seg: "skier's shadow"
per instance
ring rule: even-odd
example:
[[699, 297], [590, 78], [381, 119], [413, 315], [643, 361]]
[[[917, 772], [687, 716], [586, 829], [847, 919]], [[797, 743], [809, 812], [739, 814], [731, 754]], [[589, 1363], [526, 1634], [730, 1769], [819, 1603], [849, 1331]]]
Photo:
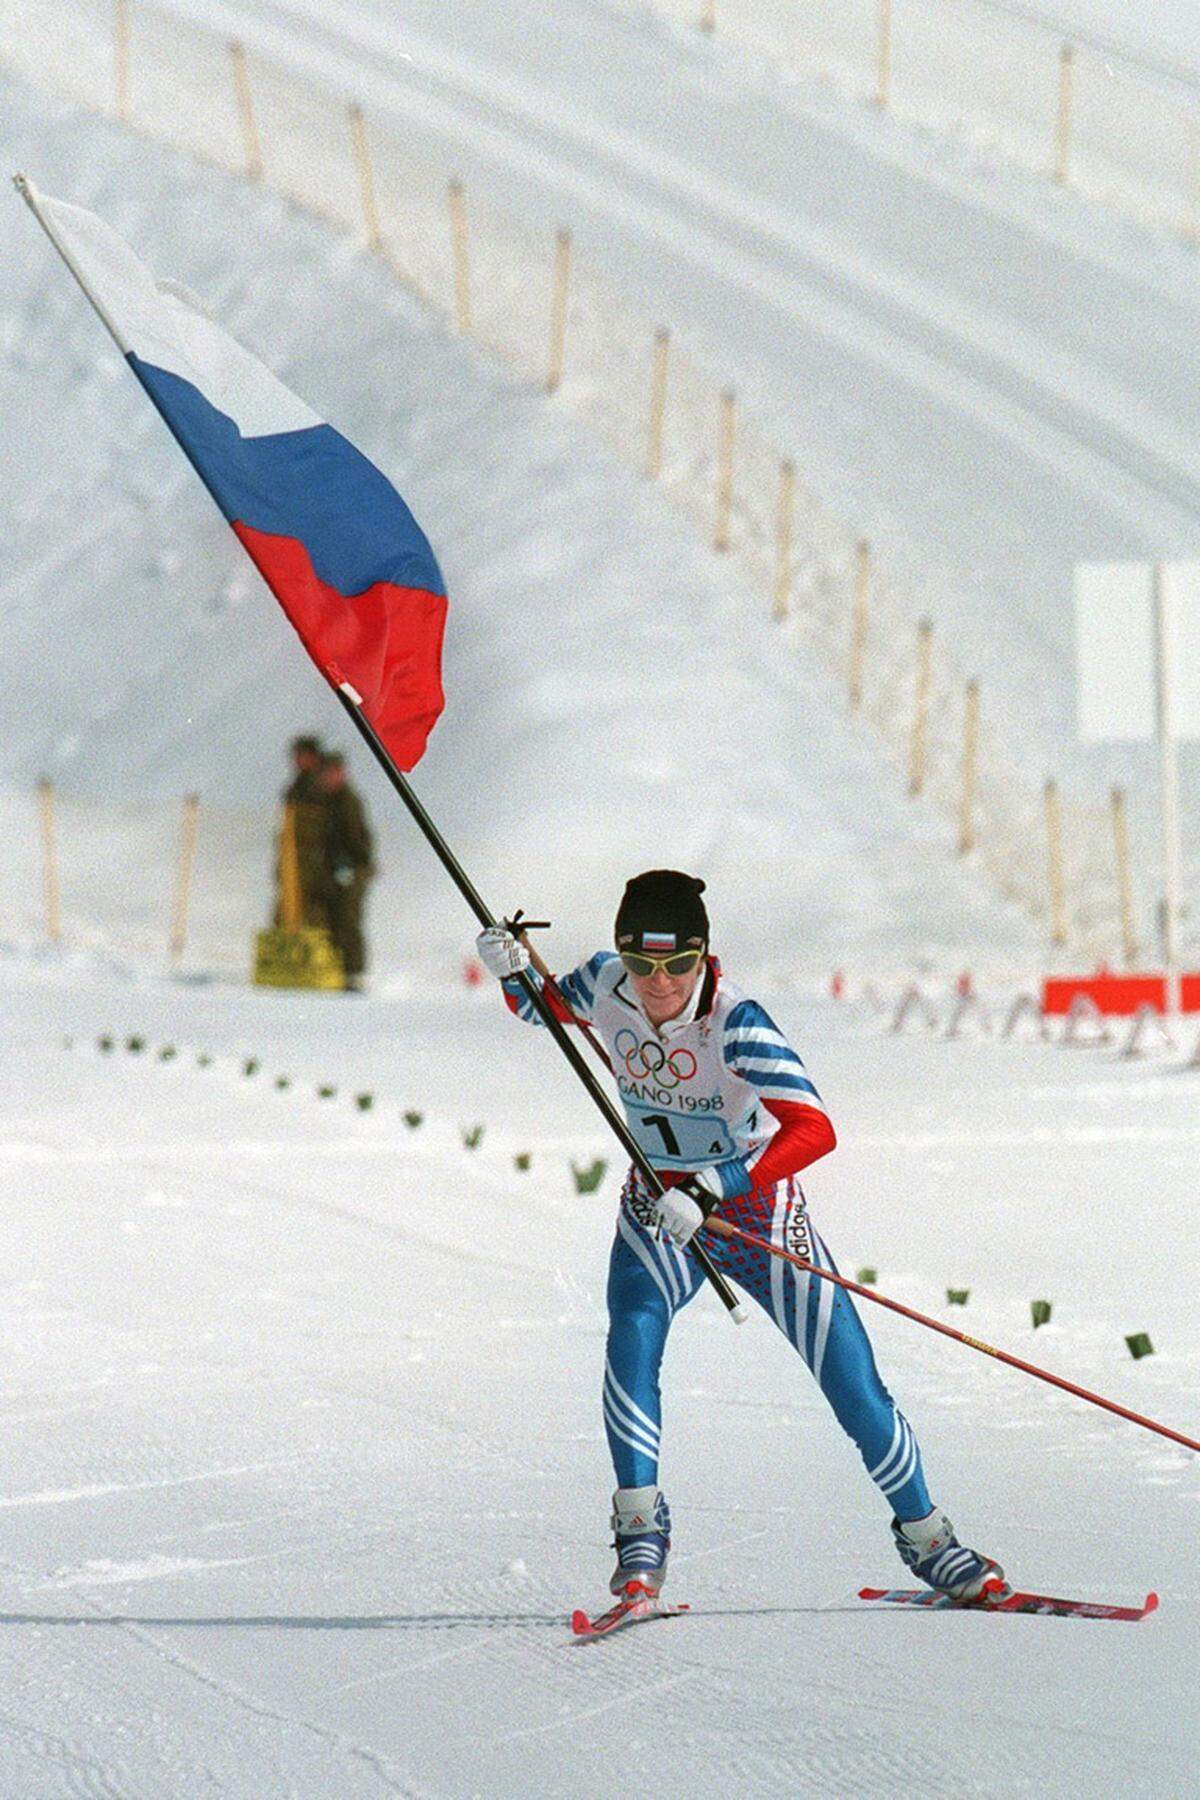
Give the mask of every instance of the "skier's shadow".
[[[150, 1629], [214, 1629], [348, 1631], [427, 1631], [499, 1628], [568, 1628], [568, 1615], [522, 1612], [389, 1614], [373, 1615], [328, 1615], [177, 1616], [94, 1613], [51, 1614], [27, 1612], [0, 1612], [0, 1628], [11, 1626], [120, 1628], [129, 1626]], [[696, 1616], [704, 1618], [782, 1618], [867, 1610], [860, 1606], [843, 1606], [700, 1608]]]

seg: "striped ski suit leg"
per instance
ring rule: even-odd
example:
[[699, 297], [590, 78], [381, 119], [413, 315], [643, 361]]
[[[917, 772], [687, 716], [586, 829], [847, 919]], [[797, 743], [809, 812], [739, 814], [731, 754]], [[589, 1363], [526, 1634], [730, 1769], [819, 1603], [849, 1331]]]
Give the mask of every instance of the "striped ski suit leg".
[[[849, 1294], [834, 1284], [748, 1246], [720, 1238], [706, 1239], [713, 1261], [766, 1310], [807, 1363], [841, 1426], [856, 1443], [870, 1476], [902, 1522], [924, 1517], [932, 1510], [915, 1435], [881, 1380], [868, 1337]], [[838, 1272], [830, 1252], [809, 1221], [802, 1191], [794, 1181], [781, 1182], [772, 1194], [727, 1202], [722, 1210], [730, 1221], [821, 1267]]]
[[650, 1217], [647, 1201], [635, 1195], [628, 1180], [621, 1203], [610, 1261], [607, 1293], [609, 1321], [603, 1394], [604, 1421], [618, 1488], [657, 1485], [661, 1421], [659, 1370], [672, 1318], [694, 1295], [703, 1281], [696, 1262], [636, 1216]]

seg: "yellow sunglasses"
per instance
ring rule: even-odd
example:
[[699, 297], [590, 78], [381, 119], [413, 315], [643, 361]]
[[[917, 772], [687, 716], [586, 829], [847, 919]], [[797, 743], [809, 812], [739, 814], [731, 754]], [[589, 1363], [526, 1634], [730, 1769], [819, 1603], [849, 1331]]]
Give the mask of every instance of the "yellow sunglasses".
[[695, 967], [704, 954], [703, 949], [693, 949], [658, 957], [630, 951], [620, 951], [620, 958], [627, 972], [639, 977], [650, 977], [660, 969], [669, 976], [676, 977], [686, 974]]

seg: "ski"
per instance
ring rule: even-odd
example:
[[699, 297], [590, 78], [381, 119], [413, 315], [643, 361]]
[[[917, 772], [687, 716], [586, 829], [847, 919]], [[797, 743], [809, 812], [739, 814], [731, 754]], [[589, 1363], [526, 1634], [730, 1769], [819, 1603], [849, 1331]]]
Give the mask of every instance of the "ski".
[[605, 1613], [593, 1618], [581, 1609], [575, 1610], [570, 1618], [573, 1635], [583, 1638], [594, 1638], [604, 1636], [624, 1626], [656, 1618], [676, 1616], [691, 1610], [686, 1604], [674, 1605], [642, 1592], [624, 1597]]
[[1150, 1592], [1141, 1606], [1122, 1606], [1013, 1590], [1003, 1591], [995, 1597], [985, 1596], [975, 1600], [960, 1601], [930, 1589], [908, 1590], [865, 1588], [859, 1591], [859, 1599], [937, 1609], [973, 1610], [978, 1612], [1039, 1614], [1044, 1616], [1075, 1617], [1132, 1621], [1143, 1619], [1159, 1606], [1158, 1594]]

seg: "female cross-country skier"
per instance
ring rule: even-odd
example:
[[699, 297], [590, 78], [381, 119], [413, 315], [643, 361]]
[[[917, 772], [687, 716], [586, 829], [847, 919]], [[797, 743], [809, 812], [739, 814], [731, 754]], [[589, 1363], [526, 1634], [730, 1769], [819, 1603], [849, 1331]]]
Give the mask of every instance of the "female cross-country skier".
[[[601, 1038], [612, 1065], [630, 1129], [668, 1191], [656, 1200], [632, 1167], [621, 1194], [608, 1280], [609, 1325], [602, 1410], [617, 1482], [612, 1519], [618, 1561], [609, 1587], [619, 1597], [656, 1599], [666, 1575], [671, 1530], [669, 1509], [657, 1482], [661, 1421], [660, 1366], [671, 1321], [704, 1282], [688, 1244], [716, 1207], [731, 1223], [830, 1270], [834, 1260], [810, 1222], [797, 1175], [836, 1145], [833, 1127], [800, 1059], [761, 1005], [729, 984], [711, 953], [703, 881], [675, 870], [653, 870], [628, 881], [615, 921], [616, 952], [601, 951], [559, 981], [546, 997], [563, 1022], [587, 1022]], [[880, 1379], [867, 1335], [846, 1290], [709, 1229], [704, 1237], [712, 1262], [759, 1303], [801, 1354], [892, 1512], [892, 1535], [903, 1562], [922, 1582], [959, 1600], [973, 1599], [1004, 1574], [996, 1563], [959, 1543], [948, 1517], [930, 1500], [916, 1436]], [[515, 976], [529, 969], [529, 952], [507, 926], [486, 929], [477, 940], [480, 959], [503, 983], [509, 1005], [523, 1020], [540, 1022]]]

